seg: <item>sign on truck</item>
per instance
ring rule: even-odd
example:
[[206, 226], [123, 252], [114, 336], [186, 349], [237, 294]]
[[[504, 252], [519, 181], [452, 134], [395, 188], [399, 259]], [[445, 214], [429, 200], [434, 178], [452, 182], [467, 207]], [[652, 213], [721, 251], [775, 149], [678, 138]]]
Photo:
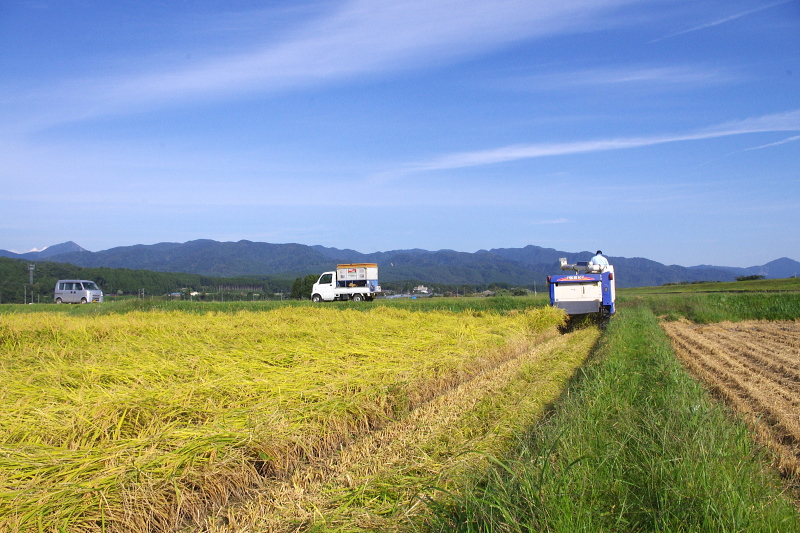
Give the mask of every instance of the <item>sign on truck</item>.
[[327, 301], [342, 301], [351, 300], [355, 302], [365, 301], [371, 301], [382, 292], [378, 280], [378, 265], [374, 263], [355, 263], [351, 264], [338, 264], [336, 270], [322, 273], [317, 282], [312, 287], [312, 301], [316, 302]]

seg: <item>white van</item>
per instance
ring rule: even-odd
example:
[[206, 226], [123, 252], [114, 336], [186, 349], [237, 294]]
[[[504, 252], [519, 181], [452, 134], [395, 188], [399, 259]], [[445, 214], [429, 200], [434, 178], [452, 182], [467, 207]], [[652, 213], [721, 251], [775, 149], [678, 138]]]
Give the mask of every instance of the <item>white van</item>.
[[103, 293], [98, 287], [95, 282], [87, 280], [58, 280], [55, 287], [54, 296], [54, 300], [56, 304], [65, 303], [78, 303], [103, 302]]

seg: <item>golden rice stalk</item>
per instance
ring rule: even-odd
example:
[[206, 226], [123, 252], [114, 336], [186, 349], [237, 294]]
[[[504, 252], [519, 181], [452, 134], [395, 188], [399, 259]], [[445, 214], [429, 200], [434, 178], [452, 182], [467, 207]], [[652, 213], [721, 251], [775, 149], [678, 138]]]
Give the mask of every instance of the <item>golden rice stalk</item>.
[[5, 408], [0, 414], [0, 524], [20, 531], [44, 529], [127, 531], [169, 530], [227, 504], [270, 477], [288, 475], [298, 464], [327, 454], [358, 435], [386, 425], [426, 401], [510, 357], [508, 346], [538, 337], [564, 319], [558, 311], [547, 308], [506, 315], [438, 312], [420, 313], [380, 306], [366, 312], [330, 307], [284, 308], [261, 312], [199, 315], [156, 311], [114, 315], [75, 317], [44, 313], [5, 315], [0, 323], [0, 398]]

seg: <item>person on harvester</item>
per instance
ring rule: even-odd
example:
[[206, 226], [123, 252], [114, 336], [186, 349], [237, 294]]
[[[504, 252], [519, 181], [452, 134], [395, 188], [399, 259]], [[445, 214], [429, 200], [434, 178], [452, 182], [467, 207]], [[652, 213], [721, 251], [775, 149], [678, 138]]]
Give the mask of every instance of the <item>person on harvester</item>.
[[602, 255], [602, 251], [598, 249], [595, 256], [590, 259], [589, 264], [603, 266], [609, 266], [608, 260]]

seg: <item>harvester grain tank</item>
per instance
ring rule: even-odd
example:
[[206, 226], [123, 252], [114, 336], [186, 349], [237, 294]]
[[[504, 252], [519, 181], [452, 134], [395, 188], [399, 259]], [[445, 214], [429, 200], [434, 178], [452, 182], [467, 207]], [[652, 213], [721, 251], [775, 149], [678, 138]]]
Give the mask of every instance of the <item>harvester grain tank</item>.
[[560, 265], [562, 270], [573, 270], [574, 274], [548, 276], [548, 280], [551, 305], [565, 310], [569, 317], [594, 314], [603, 319], [607, 319], [615, 314], [615, 286], [614, 267], [610, 265], [595, 265], [588, 262], [577, 262], [573, 264], [568, 264], [566, 258], [560, 258]]
[[351, 300], [355, 302], [370, 301], [382, 292], [378, 280], [378, 265], [374, 263], [355, 263], [353, 264], [339, 264], [335, 271], [324, 272], [313, 286], [312, 291], [312, 301], [316, 302], [327, 301], [342, 301]]

